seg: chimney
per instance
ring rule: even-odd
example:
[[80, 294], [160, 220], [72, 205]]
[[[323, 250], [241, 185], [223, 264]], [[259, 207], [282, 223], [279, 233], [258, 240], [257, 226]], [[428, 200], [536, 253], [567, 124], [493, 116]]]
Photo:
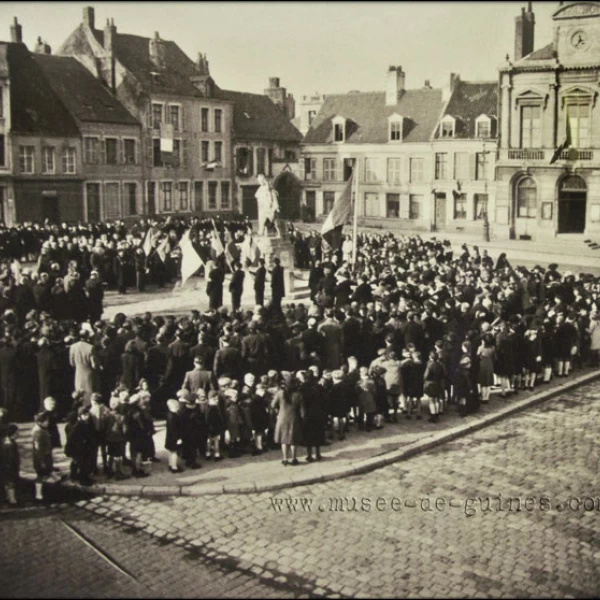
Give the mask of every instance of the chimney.
[[432, 89], [432, 87], [430, 83], [430, 80], [425, 80], [424, 85], [424, 89]]
[[51, 54], [51, 47], [38, 36], [34, 52], [40, 54]]
[[155, 65], [159, 68], [164, 68], [165, 64], [165, 59], [166, 49], [160, 37], [159, 32], [155, 32], [154, 38], [150, 40], [149, 45], [149, 50], [150, 58]]
[[195, 72], [190, 78], [191, 83], [207, 98], [211, 98], [214, 94], [214, 82], [210, 76], [209, 65], [206, 54], [198, 53], [198, 59], [195, 65]]
[[83, 12], [83, 24], [84, 24], [91, 29], [95, 29], [95, 12], [93, 7], [87, 6], [89, 7], [84, 7]]
[[400, 66], [395, 67], [390, 65], [386, 77], [386, 105], [389, 106], [396, 105], [400, 97], [405, 90], [405, 74]]
[[286, 89], [280, 86], [280, 77], [271, 77], [268, 79], [269, 83], [269, 87], [264, 90], [265, 95], [271, 99], [273, 103], [279, 106], [283, 109], [285, 108]]
[[22, 43], [22, 26], [18, 22], [17, 17], [14, 17], [14, 23], [10, 27], [10, 35], [12, 43]]
[[107, 54], [109, 65], [108, 83], [111, 90], [114, 94], [116, 91], [116, 75], [115, 42], [117, 31], [115, 24], [114, 26], [114, 21], [111, 17], [110, 22], [107, 18], [107, 23], [104, 30], [104, 48]]
[[460, 81], [460, 75], [457, 73], [450, 72], [449, 85], [443, 88], [442, 93], [442, 101], [444, 102], [448, 101], [452, 94], [452, 93], [456, 88]]
[[515, 41], [514, 60], [517, 61], [534, 51], [534, 40], [535, 18], [532, 8], [532, 3], [528, 2], [527, 10], [523, 7], [520, 15], [515, 18]]

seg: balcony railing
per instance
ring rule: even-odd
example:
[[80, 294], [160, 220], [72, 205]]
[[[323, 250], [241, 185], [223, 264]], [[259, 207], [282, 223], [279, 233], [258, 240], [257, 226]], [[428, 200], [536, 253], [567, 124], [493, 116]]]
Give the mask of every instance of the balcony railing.
[[561, 153], [560, 158], [562, 160], [568, 160], [575, 161], [573, 160], [589, 161], [593, 160], [593, 150], [580, 150], [574, 149], [572, 150], [566, 150]]
[[514, 150], [508, 150], [508, 160], [544, 160], [545, 156], [545, 152], [543, 150], [521, 149]]

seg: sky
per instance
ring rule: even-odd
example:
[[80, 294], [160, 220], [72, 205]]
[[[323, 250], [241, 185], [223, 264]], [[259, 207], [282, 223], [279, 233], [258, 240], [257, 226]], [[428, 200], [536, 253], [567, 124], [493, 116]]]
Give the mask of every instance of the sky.
[[[508, 52], [512, 57], [514, 46], [514, 20], [526, 2], [403, 2], [49, 2], [0, 2], [0, 40], [10, 40], [9, 28], [15, 15], [23, 27], [23, 40], [32, 51], [38, 35], [49, 44], [54, 52], [81, 21], [83, 6], [95, 6], [96, 28], [103, 28], [107, 18], [113, 18], [118, 31], [151, 38], [157, 30], [161, 38], [176, 41], [188, 56], [195, 60], [199, 52], [207, 53], [212, 77], [221, 88], [260, 93], [268, 87], [268, 77], [279, 77], [282, 85], [298, 100], [315, 93], [344, 93], [351, 90], [372, 91], [384, 89], [385, 73], [390, 65], [401, 65], [406, 73], [407, 89], [422, 87], [427, 78], [435, 88], [448, 84], [450, 72], [458, 72], [463, 80], [496, 80], [498, 67]], [[552, 13], [559, 5], [558, 1], [532, 2], [536, 19], [535, 48], [542, 47], [552, 40]]]

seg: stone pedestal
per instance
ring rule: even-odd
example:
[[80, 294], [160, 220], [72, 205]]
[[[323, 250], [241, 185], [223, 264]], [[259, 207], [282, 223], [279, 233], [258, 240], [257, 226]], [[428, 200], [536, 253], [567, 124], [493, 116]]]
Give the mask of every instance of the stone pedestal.
[[273, 259], [277, 257], [280, 261], [281, 266], [284, 268], [284, 272], [286, 295], [294, 291], [294, 250], [293, 245], [289, 240], [275, 237], [257, 237], [256, 242], [265, 260], [266, 267], [269, 271], [274, 267]]

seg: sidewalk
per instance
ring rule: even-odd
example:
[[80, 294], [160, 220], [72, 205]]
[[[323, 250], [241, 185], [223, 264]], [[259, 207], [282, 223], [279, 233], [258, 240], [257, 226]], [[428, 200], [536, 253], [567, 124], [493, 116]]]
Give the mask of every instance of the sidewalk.
[[[483, 405], [477, 414], [460, 419], [453, 405], [437, 424], [429, 423], [425, 415], [422, 420], [399, 418], [399, 424], [388, 424], [381, 430], [369, 433], [357, 431], [354, 425], [344, 441], [335, 440], [329, 446], [322, 448], [323, 461], [309, 464], [304, 461], [305, 448], [299, 448], [298, 457], [301, 464], [297, 466], [282, 466], [280, 450], [272, 450], [260, 456], [245, 455], [234, 459], [225, 458], [218, 463], [201, 457], [202, 468], [197, 470], [186, 469], [182, 474], [170, 474], [167, 469], [167, 457], [164, 448], [165, 422], [156, 422], [157, 432], [154, 437], [159, 463], [146, 463], [145, 468], [152, 475], [139, 479], [131, 477], [122, 481], [107, 480], [103, 475], [96, 476], [96, 483], [90, 487], [84, 488], [68, 480], [69, 460], [60, 449], [55, 451], [55, 466], [59, 468], [51, 483], [86, 490], [90, 493], [134, 496], [197, 496], [230, 493], [246, 493], [270, 491], [332, 480], [370, 471], [414, 455], [487, 426], [554, 396], [566, 392], [600, 377], [600, 371], [596, 369], [584, 369], [565, 379], [557, 379], [537, 387], [533, 392], [522, 392], [504, 400], [494, 392], [488, 405]], [[31, 424], [20, 425], [19, 439], [22, 477], [31, 480], [35, 478], [32, 465], [31, 448]], [[64, 431], [61, 426], [61, 436], [64, 444]]]

